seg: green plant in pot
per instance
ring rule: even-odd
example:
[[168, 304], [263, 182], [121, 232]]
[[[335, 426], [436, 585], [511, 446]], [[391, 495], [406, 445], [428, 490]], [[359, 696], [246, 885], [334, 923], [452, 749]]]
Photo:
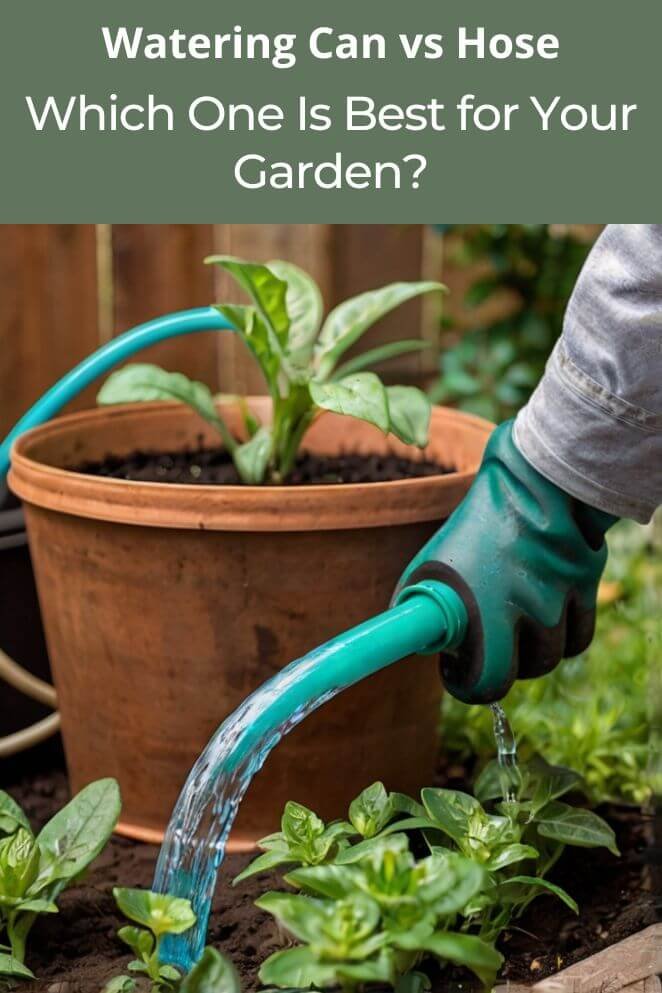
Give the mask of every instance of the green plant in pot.
[[323, 320], [323, 302], [317, 283], [296, 265], [278, 260], [264, 265], [225, 256], [213, 256], [205, 260], [229, 273], [252, 300], [250, 306], [218, 305], [219, 312], [230, 321], [260, 367], [273, 405], [272, 424], [264, 425], [243, 405], [246, 440], [237, 440], [220, 413], [209, 388], [178, 373], [170, 373], [157, 366], [143, 363], [129, 365], [110, 376], [97, 396], [100, 404], [115, 404], [141, 401], [168, 400], [186, 403], [217, 430], [223, 444], [232, 457], [241, 481], [247, 484], [282, 483], [291, 472], [307, 429], [323, 410], [359, 418], [411, 445], [426, 446], [431, 405], [425, 393], [411, 386], [385, 386], [369, 366], [426, 346], [419, 339], [389, 343], [341, 363], [343, 356], [377, 320], [405, 302], [426, 293], [443, 291], [443, 285], [435, 282], [394, 283], [343, 302]]

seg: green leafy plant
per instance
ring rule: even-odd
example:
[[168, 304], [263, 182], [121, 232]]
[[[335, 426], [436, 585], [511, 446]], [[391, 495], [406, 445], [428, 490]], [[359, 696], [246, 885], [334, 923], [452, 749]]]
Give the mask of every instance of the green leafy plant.
[[8, 945], [0, 945], [0, 975], [29, 979], [33, 975], [25, 964], [26, 942], [34, 921], [40, 913], [57, 913], [57, 898], [67, 886], [78, 878], [103, 849], [118, 819], [121, 807], [119, 788], [114, 779], [103, 779], [88, 785], [48, 822], [37, 836], [33, 834], [29, 821], [20, 807], [7, 793], [0, 791], [0, 931], [6, 933]]
[[497, 422], [512, 416], [525, 403], [542, 374], [545, 363], [561, 330], [566, 305], [595, 233], [589, 226], [538, 225], [456, 225], [449, 250], [450, 261], [458, 267], [475, 266], [479, 274], [466, 291], [464, 304], [470, 311], [500, 298], [505, 306], [488, 307], [489, 319], [458, 336], [451, 320], [445, 321], [445, 338], [440, 367], [440, 376], [429, 393], [434, 402], [447, 403]]
[[[286, 804], [281, 821], [281, 830], [260, 840], [258, 844], [264, 851], [234, 879], [235, 885], [253, 875], [270, 870], [284, 864], [310, 866], [341, 860], [350, 846], [350, 839], [358, 836], [365, 840], [373, 839], [398, 814], [414, 814], [419, 806], [403, 794], [387, 792], [382, 783], [377, 782], [363, 791], [351, 804], [348, 821], [335, 821], [327, 825], [313, 812], [301, 804], [291, 801]], [[351, 857], [358, 857], [361, 853], [360, 847], [354, 844]]]
[[[212, 947], [205, 948], [202, 956], [190, 972], [184, 975], [176, 968], [162, 961], [160, 956], [162, 939], [167, 935], [182, 934], [196, 923], [196, 917], [189, 900], [146, 890], [116, 887], [112, 890], [119, 910], [135, 924], [122, 927], [117, 935], [137, 957], [127, 965], [130, 973], [146, 978], [153, 993], [240, 993], [240, 983], [235, 970], [229, 960]], [[133, 975], [120, 975], [112, 979], [105, 987], [105, 993], [134, 993], [139, 986]]]
[[[494, 946], [501, 933], [538, 895], [554, 895], [576, 912], [574, 899], [546, 877], [568, 844], [587, 847], [604, 846], [617, 855], [614, 833], [607, 823], [590, 811], [568, 805], [559, 799], [581, 783], [577, 773], [536, 760], [522, 767], [517, 799], [502, 802], [502, 771], [496, 762], [486, 767], [476, 785], [476, 796], [447, 789], [423, 789], [420, 802], [397, 793], [388, 793], [380, 782], [368, 787], [350, 806], [349, 819], [327, 826], [311, 812], [296, 805], [296, 820], [306, 822], [305, 837], [323, 838], [332, 828], [333, 843], [316, 847], [292, 844], [284, 830], [260, 842], [265, 851], [235, 881], [284, 863], [290, 866], [283, 880], [296, 892], [268, 892], [256, 902], [302, 944], [276, 952], [261, 966], [261, 982], [278, 988], [339, 986], [348, 992], [373, 982], [389, 984], [398, 991], [425, 989], [425, 976], [419, 970], [427, 958], [463, 966], [473, 971], [487, 987], [494, 981], [503, 958]], [[410, 840], [422, 837], [430, 854], [417, 859]]]
[[265, 265], [248, 262], [228, 256], [214, 256], [205, 260], [229, 273], [252, 300], [250, 306], [218, 305], [217, 309], [231, 323], [248, 348], [264, 376], [273, 404], [271, 424], [261, 424], [243, 403], [244, 441], [234, 437], [206, 385], [149, 364], [132, 364], [111, 375], [98, 394], [98, 403], [109, 404], [156, 400], [173, 400], [187, 404], [217, 430], [244, 484], [279, 483], [286, 479], [293, 467], [307, 429], [323, 410], [363, 419], [408, 444], [426, 446], [431, 404], [423, 392], [408, 386], [384, 386], [377, 375], [366, 367], [426, 346], [419, 341], [398, 342], [373, 349], [340, 365], [340, 360], [372, 324], [404, 302], [422, 294], [445, 289], [436, 282], [395, 283], [350, 299], [333, 309], [322, 324], [323, 305], [319, 288], [309, 275], [290, 263], [276, 260]]
[[[653, 737], [656, 719], [652, 709], [661, 696], [652, 685], [662, 642], [662, 623], [659, 606], [659, 591], [662, 580], [662, 560], [653, 543], [653, 530], [624, 520], [608, 533], [610, 554], [601, 591], [596, 634], [589, 650], [578, 658], [564, 661], [544, 679], [516, 682], [504, 702], [517, 735], [519, 754], [526, 759], [540, 753], [550, 764], [572, 766], [582, 776], [579, 787], [593, 806], [608, 802], [643, 805], [653, 794]], [[447, 694], [441, 706], [446, 749], [463, 760], [475, 755], [482, 764], [495, 754], [491, 715], [485, 707], [464, 705]]]
[[298, 894], [271, 892], [258, 899], [257, 905], [272, 914], [288, 931], [305, 944], [270, 955], [260, 970], [260, 981], [282, 987], [339, 985], [348, 991], [363, 983], [385, 982], [395, 986], [402, 977], [412, 972], [426, 955], [470, 968], [487, 984], [493, 980], [503, 958], [481, 938], [453, 930], [465, 903], [477, 895], [485, 884], [485, 873], [479, 866], [455, 852], [439, 851], [417, 862], [409, 850], [406, 835], [396, 834], [371, 845], [355, 863], [301, 868], [288, 874], [284, 880], [302, 891]]

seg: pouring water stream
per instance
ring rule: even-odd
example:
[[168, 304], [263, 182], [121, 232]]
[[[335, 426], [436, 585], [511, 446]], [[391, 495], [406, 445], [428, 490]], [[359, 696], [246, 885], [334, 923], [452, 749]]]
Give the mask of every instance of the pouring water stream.
[[[408, 590], [406, 598], [396, 606], [324, 644], [289, 665], [248, 697], [221, 725], [193, 767], [176, 804], [159, 855], [152, 889], [190, 899], [197, 916], [196, 925], [185, 933], [167, 937], [162, 948], [163, 960], [188, 971], [201, 955], [204, 946], [217, 873], [224, 856], [226, 843], [240, 803], [251, 781], [280, 739], [322, 704], [353, 683], [413, 653], [455, 648], [463, 639], [467, 624], [466, 612], [460, 598], [448, 587], [430, 580]], [[504, 799], [514, 799], [518, 777], [515, 741], [501, 706], [493, 704], [494, 724], [500, 766], [504, 771]]]
[[202, 954], [218, 869], [223, 858], [226, 842], [240, 803], [252, 779], [280, 739], [319, 706], [353, 683], [410, 654], [459, 645], [465, 635], [466, 611], [458, 595], [448, 587], [433, 581], [409, 588], [403, 602], [330, 641], [287, 666], [247, 698], [221, 725], [192, 769], [175, 806], [158, 859], [153, 890], [190, 899], [197, 916], [196, 926], [180, 935], [169, 937], [162, 947], [163, 959], [188, 971]]

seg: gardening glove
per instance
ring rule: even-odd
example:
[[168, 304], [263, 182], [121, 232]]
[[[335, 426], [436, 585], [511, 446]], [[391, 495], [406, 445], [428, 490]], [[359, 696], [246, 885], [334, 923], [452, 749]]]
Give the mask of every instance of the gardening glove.
[[514, 444], [512, 420], [499, 426], [490, 437], [478, 475], [463, 502], [408, 566], [397, 587], [395, 598], [406, 588], [424, 579], [437, 579], [449, 585], [462, 597], [470, 620], [464, 642], [454, 653], [441, 655], [442, 678], [450, 693], [468, 703], [492, 703], [505, 695], [515, 679], [539, 676], [551, 671], [563, 657], [577, 655], [588, 647], [594, 634], [597, 588], [608, 554], [603, 534], [618, 518], [592, 508], [565, 493], [530, 466]]

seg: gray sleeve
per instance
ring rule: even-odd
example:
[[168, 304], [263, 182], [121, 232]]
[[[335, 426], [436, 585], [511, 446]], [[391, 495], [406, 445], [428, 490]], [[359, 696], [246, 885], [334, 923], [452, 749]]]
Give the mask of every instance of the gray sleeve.
[[565, 491], [590, 505], [615, 515], [646, 522], [662, 500], [662, 225], [609, 225], [597, 241], [578, 280], [566, 312], [563, 333], [550, 358], [543, 376], [527, 406], [520, 411], [515, 424], [515, 441], [523, 456], [543, 475]]

